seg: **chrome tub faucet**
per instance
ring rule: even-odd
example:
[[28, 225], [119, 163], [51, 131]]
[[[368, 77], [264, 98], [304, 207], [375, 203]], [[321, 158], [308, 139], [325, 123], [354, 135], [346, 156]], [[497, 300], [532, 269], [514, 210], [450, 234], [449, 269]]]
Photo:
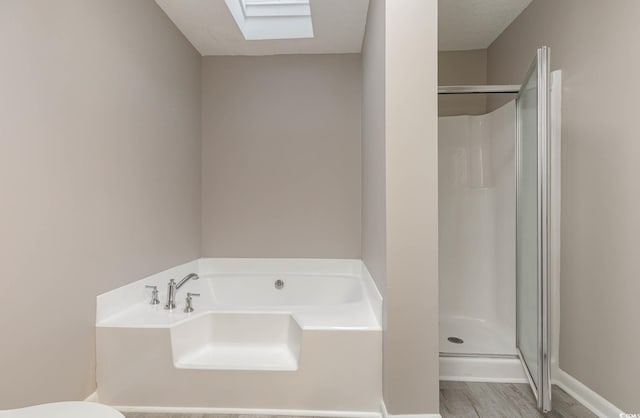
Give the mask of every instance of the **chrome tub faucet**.
[[188, 281], [192, 279], [197, 281], [200, 277], [195, 273], [191, 273], [181, 279], [177, 284], [174, 279], [171, 279], [168, 284], [167, 301], [163, 309], [169, 310], [173, 310], [176, 306], [175, 301], [176, 292]]

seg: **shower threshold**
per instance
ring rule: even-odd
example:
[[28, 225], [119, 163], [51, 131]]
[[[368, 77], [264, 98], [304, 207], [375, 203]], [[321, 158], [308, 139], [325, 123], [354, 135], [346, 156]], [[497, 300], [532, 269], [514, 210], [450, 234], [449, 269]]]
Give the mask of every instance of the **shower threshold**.
[[519, 358], [517, 354], [497, 354], [475, 353], [466, 353], [444, 352], [439, 352], [440, 357], [453, 357], [476, 358], [492, 358], [513, 359], [517, 359]]
[[451, 381], [488, 382], [515, 383], [526, 383], [528, 382], [525, 372], [518, 356], [500, 354], [496, 355], [487, 354], [477, 355], [461, 353], [440, 353], [440, 380]]

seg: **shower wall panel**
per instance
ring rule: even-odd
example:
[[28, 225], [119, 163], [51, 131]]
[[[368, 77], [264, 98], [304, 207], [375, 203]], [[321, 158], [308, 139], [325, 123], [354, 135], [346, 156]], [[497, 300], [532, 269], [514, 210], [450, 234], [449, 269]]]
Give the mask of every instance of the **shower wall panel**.
[[[440, 312], [441, 324], [440, 351], [450, 353], [483, 354], [515, 354], [515, 103], [510, 102], [491, 113], [478, 116], [439, 117], [439, 210]], [[448, 337], [458, 337], [465, 342], [456, 344], [448, 341]]]

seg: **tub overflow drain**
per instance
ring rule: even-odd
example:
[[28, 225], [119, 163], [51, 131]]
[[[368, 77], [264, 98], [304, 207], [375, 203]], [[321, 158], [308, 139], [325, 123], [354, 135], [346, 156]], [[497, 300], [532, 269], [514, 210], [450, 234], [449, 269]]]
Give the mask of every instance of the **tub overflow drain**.
[[280, 279], [276, 279], [274, 283], [275, 288], [279, 290], [283, 288], [284, 286], [284, 281]]
[[456, 337], [448, 337], [447, 340], [452, 343], [456, 344], [460, 344], [464, 343], [463, 339]]

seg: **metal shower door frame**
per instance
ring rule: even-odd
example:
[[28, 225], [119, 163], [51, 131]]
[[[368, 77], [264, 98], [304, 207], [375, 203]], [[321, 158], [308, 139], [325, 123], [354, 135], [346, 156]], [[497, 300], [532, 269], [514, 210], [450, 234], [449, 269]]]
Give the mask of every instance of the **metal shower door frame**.
[[[522, 88], [535, 70], [537, 70], [537, 170], [538, 177], [537, 182], [537, 289], [538, 319], [537, 335], [538, 347], [538, 370], [533, 371], [537, 374], [539, 384], [536, 385], [518, 344], [520, 329], [516, 327], [516, 347], [520, 358], [537, 401], [538, 408], [544, 412], [549, 412], [552, 408], [551, 398], [550, 333], [549, 298], [549, 233], [550, 151], [550, 48], [543, 46], [537, 50], [536, 57], [529, 70], [516, 99], [516, 155], [519, 155], [520, 133], [519, 124], [521, 120], [517, 104], [522, 94]], [[516, 158], [516, 176], [520, 176], [520, 170], [518, 166], [518, 158]]]
[[[552, 410], [551, 397], [550, 318], [549, 311], [550, 306], [549, 263], [550, 215], [550, 141], [551, 135], [550, 120], [550, 89], [551, 85], [550, 68], [550, 48], [543, 46], [537, 50], [535, 59], [529, 69], [522, 85], [492, 85], [440, 86], [437, 94], [471, 94], [516, 93], [516, 155], [519, 155], [520, 132], [519, 125], [520, 117], [517, 104], [527, 80], [531, 77], [533, 71], [537, 69], [537, 175], [537, 293], [538, 317], [537, 331], [538, 351], [538, 368], [534, 371], [538, 378], [539, 385], [535, 384], [518, 344], [519, 329], [516, 325], [516, 344], [517, 352], [537, 401], [537, 407], [545, 413]], [[519, 176], [518, 158], [516, 158], [516, 176]]]

